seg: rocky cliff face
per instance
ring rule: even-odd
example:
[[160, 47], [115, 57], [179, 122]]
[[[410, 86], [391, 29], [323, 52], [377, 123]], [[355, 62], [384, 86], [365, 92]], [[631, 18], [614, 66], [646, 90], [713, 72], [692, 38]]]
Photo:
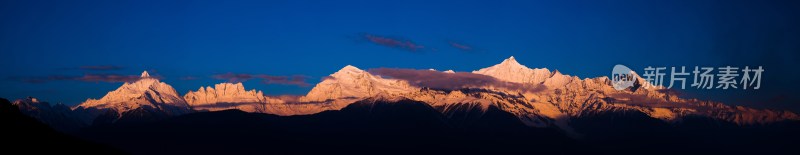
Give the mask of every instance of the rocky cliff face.
[[248, 112], [263, 112], [265, 104], [270, 103], [280, 103], [281, 101], [277, 99], [264, 96], [263, 92], [254, 90], [245, 90], [245, 89], [242, 83], [221, 83], [216, 85], [213, 87], [201, 87], [196, 91], [190, 91], [183, 97], [191, 107], [196, 110], [202, 110], [215, 111], [231, 109], [237, 109]]
[[196, 91], [191, 91], [187, 93], [184, 97], [188, 104], [192, 106], [204, 105], [212, 103], [236, 103], [259, 102], [265, 102], [266, 98], [261, 91], [252, 90], [246, 91], [242, 83], [221, 83], [215, 85], [212, 87], [201, 87]]

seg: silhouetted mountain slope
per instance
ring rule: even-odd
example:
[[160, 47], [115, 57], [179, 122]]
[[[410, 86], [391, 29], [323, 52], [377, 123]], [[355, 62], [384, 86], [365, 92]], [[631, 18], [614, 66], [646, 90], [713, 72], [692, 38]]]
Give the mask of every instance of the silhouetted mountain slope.
[[96, 126], [80, 133], [80, 135], [119, 147], [136, 154], [169, 154], [173, 153], [190, 154], [228, 154], [251, 153], [279, 154], [340, 153], [371, 154], [433, 153], [463, 153], [560, 152], [577, 150], [559, 149], [576, 144], [555, 130], [527, 127], [512, 115], [498, 110], [491, 110], [482, 117], [475, 117], [459, 120], [461, 125], [446, 117], [425, 103], [408, 100], [391, 101], [373, 100], [365, 100], [350, 105], [339, 111], [327, 111], [312, 115], [292, 116], [287, 117], [265, 114], [247, 113], [235, 110], [193, 113], [154, 123], [117, 124], [110, 126]]
[[[642, 154], [682, 154], [689, 153], [722, 154], [759, 153], [778, 154], [792, 154], [799, 150], [795, 147], [800, 125], [796, 121], [744, 126], [727, 121], [714, 119], [703, 116], [687, 117], [678, 122], [665, 122], [636, 110], [587, 113], [582, 117], [570, 119], [570, 123], [580, 135], [573, 137], [555, 128], [539, 128], [527, 126], [514, 115], [494, 106], [482, 107], [478, 104], [450, 104], [446, 107], [433, 107], [429, 104], [402, 98], [374, 97], [355, 102], [340, 110], [326, 111], [311, 115], [283, 116], [230, 110], [211, 112], [200, 112], [171, 117], [158, 115], [152, 112], [131, 110], [120, 116], [108, 116], [116, 122], [98, 123], [77, 133], [78, 136], [120, 148], [129, 153], [140, 154], [318, 154], [326, 153], [341, 154], [486, 154]], [[6, 112], [9, 106], [4, 106], [3, 118], [29, 123], [4, 133], [25, 133], [20, 135], [31, 136], [16, 139], [24, 144], [47, 142], [46, 146], [62, 144], [66, 147], [77, 145], [94, 149], [95, 145], [69, 141], [74, 139], [56, 132], [17, 111]], [[153, 117], [160, 119], [145, 121], [136, 121]], [[112, 111], [108, 115], [118, 114]], [[102, 116], [96, 120], [102, 122]]]
[[60, 131], [65, 132], [75, 131], [84, 127], [88, 126], [90, 122], [86, 122], [80, 118], [84, 118], [83, 113], [79, 113], [71, 110], [68, 106], [61, 104], [56, 104], [52, 105], [49, 103], [40, 101], [36, 98], [30, 97], [25, 98], [16, 100], [11, 104], [18, 107], [19, 111], [26, 115], [36, 119], [41, 122], [55, 129]]
[[70, 136], [61, 133], [40, 122], [39, 121], [20, 112], [18, 107], [11, 104], [8, 100], [0, 98], [0, 121], [4, 124], [1, 128], [3, 147], [5, 151], [23, 152], [27, 154], [61, 153], [68, 154], [124, 154], [123, 152], [106, 146], [89, 142]]
[[800, 122], [794, 121], [789, 121], [758, 125], [752, 125], [742, 126], [728, 121], [714, 119], [702, 116], [688, 117], [677, 123], [668, 123], [649, 117], [645, 114], [637, 111], [624, 111], [622, 112], [613, 112], [601, 113], [586, 117], [572, 119], [571, 123], [578, 132], [585, 133], [580, 141], [587, 146], [591, 146], [591, 150], [601, 152], [611, 152], [621, 154], [637, 154], [643, 152], [654, 152], [658, 154], [693, 153], [732, 154], [793, 154], [800, 151], [796, 146], [797, 142], [800, 137]]

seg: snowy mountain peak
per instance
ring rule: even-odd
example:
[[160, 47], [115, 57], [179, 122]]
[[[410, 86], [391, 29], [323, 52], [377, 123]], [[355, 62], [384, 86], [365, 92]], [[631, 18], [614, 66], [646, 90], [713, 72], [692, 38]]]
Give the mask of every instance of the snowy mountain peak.
[[147, 71], [143, 71], [142, 75], [141, 73], [141, 78], [149, 78], [150, 76], [148, 72]]
[[412, 90], [412, 87], [407, 82], [393, 79], [384, 79], [379, 76], [376, 76], [350, 65], [348, 65], [316, 85], [308, 94], [300, 99], [301, 101], [306, 102], [323, 101], [331, 99], [346, 98], [358, 98], [371, 96], [378, 93], [397, 94], [408, 92]]
[[510, 56], [510, 57], [504, 60], [501, 64], [510, 64], [521, 65], [521, 64], [517, 62], [515, 58], [512, 56]]
[[347, 65], [335, 73], [331, 75], [335, 75], [350, 74], [358, 73], [362, 73], [366, 72], [356, 67], [351, 65]]
[[489, 67], [478, 70], [472, 73], [491, 76], [501, 80], [512, 82], [523, 83], [529, 83], [538, 84], [543, 82], [547, 78], [551, 76], [551, 72], [546, 68], [538, 69], [532, 69], [525, 66], [516, 61], [516, 59], [512, 56], [503, 61], [499, 64]]
[[74, 108], [77, 109], [89, 109], [89, 108], [105, 110], [106, 109], [114, 110], [119, 113], [120, 113], [141, 108], [148, 110], [159, 110], [171, 114], [181, 114], [186, 113], [189, 111], [187, 102], [180, 96], [178, 94], [173, 87], [154, 78], [150, 78], [149, 74], [146, 71], [142, 73], [142, 79], [132, 83], [126, 83], [115, 90], [108, 93], [100, 99], [89, 99]]
[[338, 71], [329, 76], [333, 78], [350, 79], [362, 77], [372, 76], [371, 74], [354, 66], [350, 65], [347, 65]]

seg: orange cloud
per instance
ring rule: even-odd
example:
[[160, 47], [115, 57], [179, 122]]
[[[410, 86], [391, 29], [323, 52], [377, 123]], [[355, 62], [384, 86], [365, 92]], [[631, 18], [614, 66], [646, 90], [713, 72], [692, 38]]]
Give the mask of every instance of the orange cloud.
[[224, 74], [220, 74], [211, 76], [215, 79], [224, 80], [231, 82], [244, 82], [253, 79], [258, 79], [262, 80], [262, 83], [269, 84], [275, 84], [294, 85], [303, 87], [310, 86], [310, 84], [306, 82], [307, 76], [300, 75], [286, 76], [277, 76], [261, 74], [241, 74], [228, 73]]

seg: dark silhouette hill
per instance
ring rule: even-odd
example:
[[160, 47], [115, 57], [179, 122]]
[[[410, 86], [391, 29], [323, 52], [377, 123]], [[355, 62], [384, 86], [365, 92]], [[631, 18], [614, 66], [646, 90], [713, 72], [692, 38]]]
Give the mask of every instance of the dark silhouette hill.
[[4, 143], [3, 149], [7, 151], [22, 152], [28, 154], [45, 154], [52, 153], [75, 154], [126, 154], [118, 149], [112, 148], [108, 146], [91, 142], [59, 132], [45, 124], [20, 112], [18, 107], [12, 104], [6, 99], [0, 98], [0, 121], [4, 124], [0, 129]]
[[255, 113], [247, 113], [235, 110], [193, 113], [154, 123], [136, 123], [95, 126], [80, 133], [81, 136], [120, 147], [135, 154], [247, 154], [251, 153], [276, 154], [319, 154], [323, 153], [378, 154], [439, 153], [453, 154], [462, 153], [492, 153], [539, 152], [562, 153], [574, 152], [577, 150], [559, 149], [577, 143], [554, 129], [527, 127], [512, 115], [496, 109], [489, 110], [481, 117], [462, 119], [455, 123], [425, 103], [408, 100], [400, 101], [363, 101], [352, 104], [339, 111], [328, 111], [312, 115], [282, 117], [274, 115]]

